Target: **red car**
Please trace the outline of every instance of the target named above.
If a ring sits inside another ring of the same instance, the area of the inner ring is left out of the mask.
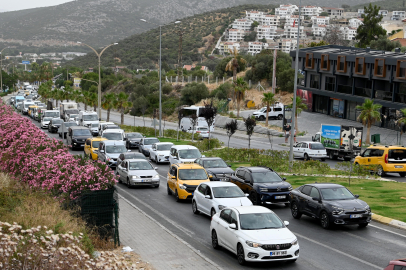
[[[393,260],[389,262],[388,266],[383,270],[406,270],[406,258],[403,259]]]

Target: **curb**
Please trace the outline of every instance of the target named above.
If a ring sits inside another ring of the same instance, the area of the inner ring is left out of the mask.
[[[406,223],[398,220],[393,219],[376,214],[372,213],[372,220],[398,229],[406,230]]]

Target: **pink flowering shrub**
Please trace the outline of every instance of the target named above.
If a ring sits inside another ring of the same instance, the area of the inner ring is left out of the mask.
[[[113,172],[109,169],[107,165],[100,162],[95,163],[85,158],[78,156],[74,156],[69,153],[67,147],[61,142],[55,139],[51,139],[27,119],[14,112],[12,108],[4,104],[0,103],[0,170],[19,178],[33,187],[47,190],[64,199],[75,199],[85,191],[104,190],[110,188],[117,182]]]

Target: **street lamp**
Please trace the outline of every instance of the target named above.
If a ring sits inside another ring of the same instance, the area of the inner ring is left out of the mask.
[[[159,25],[148,21],[144,19],[140,19],[142,22],[154,24],[154,25],[159,26],[160,30],[160,39],[159,44],[160,42],[159,65],[159,136],[162,137],[162,131],[161,127],[162,117],[162,85],[161,81],[162,73],[161,75],[162,70],[161,65],[161,54],[162,50],[161,41],[162,33],[161,31],[162,25]],[[176,21],[172,23],[170,24],[177,24],[182,22],[180,21]]]
[[[3,66],[2,65],[2,57],[3,59],[2,54],[3,50],[7,49],[8,48],[10,47],[6,47],[4,48],[0,51],[0,68],[1,66],[0,75],[0,88],[1,92],[3,92],[3,88],[2,77]]]
[[[78,41],[77,43],[80,44],[82,44],[88,47],[93,50],[98,57],[99,73],[98,93],[98,111],[99,121],[101,121],[101,57],[104,51],[111,46],[116,45],[119,43],[114,43],[109,45],[102,49],[103,50],[99,53],[92,47],[84,43]]]

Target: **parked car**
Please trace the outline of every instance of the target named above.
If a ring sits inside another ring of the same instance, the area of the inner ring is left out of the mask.
[[[126,147],[129,149],[134,148],[138,148],[141,140],[144,136],[140,133],[136,132],[132,132],[130,133],[126,133],[124,139],[126,142]]]
[[[167,191],[168,195],[174,194],[177,201],[188,199],[192,199],[196,188],[201,183],[210,181],[209,177],[207,173],[204,168],[196,164],[172,164],[167,176]]]
[[[91,138],[92,136],[89,130],[86,128],[82,126],[71,126],[68,128],[67,139],[67,146],[71,146],[72,150],[76,150],[75,149],[84,147],[86,139]]]
[[[252,202],[247,198],[248,194],[244,194],[242,190],[239,187],[232,183],[226,182],[207,182],[199,184],[199,185],[194,193],[192,201],[192,209],[194,214],[198,214],[201,212],[207,215],[212,216],[223,209],[227,207],[240,206],[251,206]]]
[[[190,129],[186,131],[189,133],[194,133],[196,139],[197,135],[200,135],[201,138],[209,138],[209,131],[208,127],[201,126],[197,126],[193,129]]]
[[[86,157],[87,155],[90,159],[94,160],[98,160],[98,154],[99,146],[101,141],[107,140],[107,139],[99,137],[95,137],[97,138],[88,138],[85,143],[84,149],[84,153]]]
[[[117,160],[117,165],[120,165],[124,160],[133,159],[142,159],[147,160],[147,157],[141,153],[131,152],[124,152],[120,154]]]
[[[67,131],[68,133],[68,128],[72,126],[76,126],[78,125],[74,122],[63,122],[58,129],[58,133],[59,137],[62,137],[62,132],[63,134],[63,139],[67,138],[66,137]]]
[[[171,147],[169,158],[170,164],[181,163],[194,163],[196,159],[203,157],[200,152],[199,149],[193,146],[189,145],[175,145]]]
[[[300,142],[296,143],[293,147],[293,156],[296,158],[302,158],[305,160],[316,159],[320,159],[321,161],[325,161],[325,159],[329,157],[328,156],[325,148],[322,143],[309,141],[303,141],[305,142]]]
[[[371,170],[376,169],[376,173],[380,176],[383,176],[387,173],[398,173],[402,177],[406,177],[406,148],[401,146],[392,146],[376,145],[372,145],[365,150],[361,155],[357,156],[354,160],[354,166],[361,166]]]
[[[41,121],[40,125],[42,129],[48,128],[49,124],[53,117],[44,117]]]
[[[150,160],[154,161],[157,164],[161,162],[169,162],[169,155],[171,147],[175,144],[168,142],[157,142],[159,143],[154,143],[149,151],[150,155]]]
[[[63,122],[63,120],[59,118],[52,118],[50,122],[49,121],[48,130],[50,133],[56,133]]]
[[[367,203],[359,199],[359,195],[353,195],[348,189],[341,185],[328,183],[315,183],[301,186],[292,191],[290,195],[292,217],[299,219],[304,214],[320,220],[322,227],[326,229],[330,228],[333,224],[338,225],[352,225],[357,224],[361,227],[366,227],[371,220],[371,209]]]
[[[149,157],[149,151],[153,144],[159,142],[160,142],[159,139],[151,137],[147,137],[149,138],[141,138],[138,149],[139,149],[139,152],[144,154],[145,156]]]
[[[402,259],[399,259],[390,261],[387,267],[384,268],[384,270],[406,270],[406,258]]]
[[[283,118],[283,107],[284,105],[278,102],[278,103],[275,104],[275,106],[270,106],[268,114],[268,118],[272,118],[280,120],[284,119]],[[263,121],[266,119],[266,115],[267,107],[264,107],[257,111],[254,111],[253,114],[255,118],[261,121]]]
[[[250,199],[254,205],[259,205],[263,203],[267,204],[284,203],[287,207],[289,204],[289,196],[292,186],[287,182],[285,178],[280,177],[275,171],[270,168],[262,167],[240,167],[236,169],[235,175],[229,176],[229,181],[240,187],[244,192],[249,194]]]
[[[99,147],[98,156],[98,160],[99,160],[106,163],[111,169],[115,169],[117,165],[117,160],[120,154],[126,152],[127,152],[127,150],[123,141],[113,140],[105,140],[100,143]]]
[[[232,175],[235,171],[230,168],[230,166],[225,163],[223,159],[216,157],[204,157],[202,158],[196,159],[195,162],[196,163],[205,168],[207,172],[213,176],[212,181],[214,180],[221,181],[228,181],[228,177]]]
[[[240,265],[244,265],[247,261],[254,262],[267,262],[282,261],[295,262],[299,256],[299,246],[297,238],[287,227],[289,224],[288,220],[283,222],[273,211],[265,207],[259,206],[239,206],[224,209],[220,212],[214,215],[211,220],[210,230],[213,248],[218,250],[221,246],[237,255],[237,260]]]
[[[141,159],[129,159],[124,161],[119,165],[117,167],[117,173],[119,177],[119,182],[125,182],[128,187],[137,186],[142,186],[147,185],[152,186],[155,188],[159,188],[160,180],[159,175],[157,171],[157,167],[154,168],[147,160]]]

